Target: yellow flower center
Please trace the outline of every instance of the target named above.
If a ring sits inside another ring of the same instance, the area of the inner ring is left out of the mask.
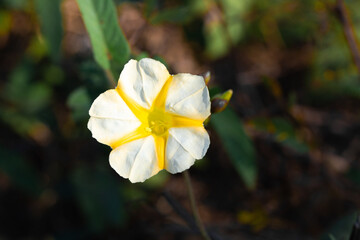
[[[127,96],[119,86],[116,89],[120,96],[124,101],[133,113],[139,120],[141,124],[139,128],[111,144],[111,147],[114,149],[123,144],[152,135],[154,137],[155,145],[158,161],[158,165],[160,169],[165,169],[165,156],[166,144],[169,132],[167,131],[173,127],[196,127],[203,126],[203,121],[192,119],[166,111],[165,105],[168,91],[173,78],[171,75],[167,80],[155,99],[152,104],[150,109],[147,109],[141,106],[132,99]]]
[[[155,108],[152,112],[149,113],[148,118],[148,126],[146,127],[146,131],[150,133],[155,135],[160,136],[167,134],[169,128],[171,127],[172,123],[171,115],[167,114],[166,112],[161,109],[159,109]]]

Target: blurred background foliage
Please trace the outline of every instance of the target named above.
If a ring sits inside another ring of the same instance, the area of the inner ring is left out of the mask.
[[[199,74],[212,73],[209,85],[211,96],[233,88],[233,97],[227,109],[212,116],[207,126],[211,139],[211,146],[204,160],[198,161],[191,170],[194,187],[201,214],[214,239],[348,239],[360,202],[360,117],[358,108],[360,101],[359,71],[353,61],[354,55],[344,34],[346,29],[339,15],[336,0],[269,1],[263,0],[171,0],[167,1],[153,0],[135,1],[113,0],[0,0],[0,15],[0,239],[98,239],[111,238],[134,239],[195,239],[196,233],[187,227],[186,219],[178,212],[189,208],[186,190],[181,176],[163,172],[142,184],[131,184],[117,175],[108,164],[109,147],[96,143],[87,129],[88,111],[92,102],[100,93],[112,87],[126,61],[131,58],[152,57],[165,63],[173,73],[184,72]],[[356,37],[360,36],[360,1],[346,0],[347,13]],[[163,196],[174,196],[172,201]]]

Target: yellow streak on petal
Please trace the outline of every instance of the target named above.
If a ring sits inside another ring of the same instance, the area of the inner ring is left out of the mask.
[[[118,86],[117,85],[116,90],[120,96],[133,113],[143,124],[147,122],[148,114],[149,114],[149,110],[143,107],[137,103],[132,99]]]
[[[161,136],[153,135],[155,143],[156,154],[157,156],[158,166],[160,170],[164,169],[165,167],[165,157],[166,145],[168,136]]]
[[[114,149],[126,143],[142,138],[144,138],[150,135],[150,133],[146,131],[143,125],[142,125],[139,127],[134,131],[127,134],[121,138],[115,141],[114,143],[110,144],[111,148]]]
[[[166,81],[164,85],[153,102],[150,109],[146,109],[137,103],[132,99],[118,86],[116,90],[120,96],[133,113],[142,123],[140,127],[111,144],[113,149],[123,144],[152,135],[154,139],[158,166],[160,170],[166,168],[165,155],[167,141],[169,133],[168,132],[168,128],[177,127],[203,127],[203,120],[198,120],[179,115],[166,111],[165,106],[169,88],[174,76],[170,76]]]
[[[167,113],[170,114],[171,114],[172,122],[172,127],[198,127],[203,126],[203,120],[199,120],[193,119],[178,115],[171,113]]]
[[[173,78],[173,76],[169,76],[169,77],[166,81],[164,85],[153,102],[151,108],[152,109],[157,108],[161,109],[165,109],[165,105],[168,92],[169,88]]]

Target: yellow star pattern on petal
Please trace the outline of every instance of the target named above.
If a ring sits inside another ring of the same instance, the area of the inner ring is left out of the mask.
[[[110,145],[114,149],[123,144],[152,135],[154,139],[158,163],[158,167],[161,169],[165,169],[165,156],[166,144],[168,136],[168,129],[175,127],[196,127],[203,126],[203,121],[188,118],[166,111],[165,103],[169,87],[173,78],[174,77],[170,76],[159,93],[158,94],[149,110],[142,107],[124,93],[118,85],[116,89],[121,98],[122,98],[133,113],[141,122],[141,126],[134,131],[124,136]]]

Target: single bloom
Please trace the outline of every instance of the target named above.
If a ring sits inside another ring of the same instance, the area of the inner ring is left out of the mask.
[[[203,125],[204,120],[210,115],[210,102],[209,93],[203,77],[184,73],[174,75],[170,75],[165,66],[157,60],[146,58],[139,61],[131,60],[125,65],[118,81],[117,87],[103,93],[96,98],[89,111],[90,118],[88,124],[93,137],[101,143],[108,145],[112,148],[109,159],[111,167],[122,177],[127,178],[132,182],[142,182],[164,169],[171,173],[176,173],[184,171],[194,164],[195,160],[203,158],[210,144],[209,136]]]

